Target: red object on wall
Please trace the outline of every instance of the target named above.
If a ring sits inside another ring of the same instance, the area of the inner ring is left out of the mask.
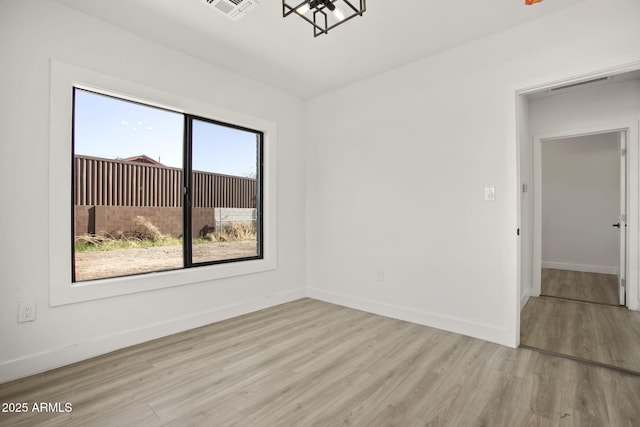
[[[542,2],[544,0],[525,0],[525,5],[532,5],[536,3]]]

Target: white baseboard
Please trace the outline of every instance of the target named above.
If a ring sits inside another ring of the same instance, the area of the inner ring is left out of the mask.
[[[507,330],[487,325],[418,310],[364,299],[347,295],[329,292],[315,288],[307,288],[307,295],[311,298],[392,318],[448,331],[511,347],[515,346],[510,338]]]
[[[128,330],[115,334],[96,338],[92,340],[54,349],[12,360],[0,363],[0,384],[84,360],[137,344],[238,316],[306,297],[306,291],[304,287],[276,294],[245,301],[234,304],[205,311],[140,328]]]
[[[618,273],[618,266],[587,265],[583,264],[577,264],[560,262],[546,261],[542,261],[542,268],[556,269],[563,270],[583,272],[606,274],[617,275]]]

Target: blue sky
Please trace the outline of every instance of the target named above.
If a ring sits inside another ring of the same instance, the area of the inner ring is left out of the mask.
[[[143,154],[168,166],[181,168],[183,153],[183,118],[182,114],[125,101],[76,89],[75,134],[75,154],[113,159],[130,157]],[[256,137],[254,133],[235,129],[200,121],[194,121],[192,157],[194,170],[242,176],[248,176],[256,172]]]

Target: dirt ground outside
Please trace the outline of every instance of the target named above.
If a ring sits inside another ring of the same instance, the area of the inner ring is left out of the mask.
[[[147,248],[137,248],[102,251],[92,251],[76,252],[75,257],[76,281],[80,281],[129,275],[148,272],[183,268],[183,254],[181,245],[162,246]],[[193,263],[254,256],[257,255],[257,244],[255,240],[246,240],[246,241],[201,243],[193,246]]]

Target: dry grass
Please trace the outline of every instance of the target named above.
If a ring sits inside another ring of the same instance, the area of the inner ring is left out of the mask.
[[[142,226],[145,231],[126,232],[118,231],[96,235],[83,235],[75,237],[75,252],[90,251],[104,251],[131,248],[144,248],[160,246],[176,246],[182,244],[182,239],[173,237],[164,233],[144,216],[137,216],[134,221],[136,225]],[[254,224],[228,223],[218,230],[211,232],[200,238],[193,239],[193,244],[216,242],[231,242],[251,240],[256,240],[256,228]]]
[[[155,241],[166,239],[168,236],[161,233],[159,229],[144,216],[136,216],[133,222],[137,225],[140,225],[144,227],[146,231],[146,234],[150,240]]]
[[[219,242],[229,242],[249,240],[256,240],[256,228],[254,224],[236,223],[229,223],[224,225],[219,229],[204,236],[204,240]]]
[[[141,226],[145,230],[131,232],[115,231],[111,233],[106,233],[95,235],[91,235],[87,234],[75,237],[75,247],[76,251],[84,251],[91,250],[100,251],[121,249],[128,248],[142,248],[146,247],[180,245],[182,240],[163,233],[152,223],[145,216],[137,216],[134,220],[135,224]]]

